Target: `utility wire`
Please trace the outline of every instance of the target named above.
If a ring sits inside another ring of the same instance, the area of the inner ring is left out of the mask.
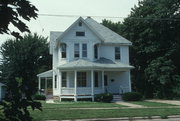
[[[73,17],[71,18],[76,17],[81,17],[79,16],[84,17],[100,18],[119,18],[123,19],[127,18],[127,17],[123,17],[111,16],[88,16],[74,15],[67,15],[53,14],[37,14],[40,16],[55,17]],[[180,18],[147,18],[133,17],[128,17],[129,19],[145,20],[153,20],[168,21],[180,21]]]

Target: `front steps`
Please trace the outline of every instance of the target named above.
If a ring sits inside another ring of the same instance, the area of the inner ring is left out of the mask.
[[[115,94],[117,95],[113,95],[113,99],[112,102],[115,102],[122,101],[122,99],[121,95]]]

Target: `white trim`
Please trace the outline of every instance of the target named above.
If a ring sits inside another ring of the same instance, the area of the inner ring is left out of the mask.
[[[103,92],[105,92],[104,89],[104,69],[102,72],[102,86]]]
[[[75,88],[74,93],[74,101],[77,101],[77,71],[75,69],[74,74],[74,90]]]
[[[131,85],[131,79],[130,70],[128,71],[129,73],[128,72],[129,76],[128,74],[129,81],[129,92],[133,91],[132,90]]]
[[[59,69],[58,74],[58,78],[59,82],[58,80],[59,84],[59,89],[60,97],[62,93],[61,94],[62,89],[62,85],[61,87],[62,81],[61,83],[62,79],[62,73]]]
[[[92,101],[94,101],[94,72],[95,71],[91,70],[91,89]]]

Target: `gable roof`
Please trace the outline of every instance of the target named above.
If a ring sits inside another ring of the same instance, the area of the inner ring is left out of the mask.
[[[82,17],[79,17],[73,24],[60,35],[57,39],[57,40],[61,40],[66,34],[67,33],[68,33],[73,26],[74,26],[80,21],[86,25],[87,25],[90,30],[98,37],[99,37],[102,42],[102,43],[113,44],[117,44],[132,45],[132,43],[123,37],[116,33],[111,30],[103,25],[97,22],[91,18],[89,17],[84,20]]]
[[[128,40],[116,33],[108,28],[92,19],[92,18],[89,17],[85,19],[85,20],[89,26],[90,25],[93,29],[94,31],[98,32],[98,34],[104,39],[101,41],[104,41],[104,43],[117,44],[127,44],[132,45],[132,43]]]
[[[51,31],[50,34],[50,46],[49,44],[50,48],[49,46],[50,52],[51,55],[53,52],[53,48],[57,45],[57,41],[56,41],[58,37],[60,37],[63,32]]]

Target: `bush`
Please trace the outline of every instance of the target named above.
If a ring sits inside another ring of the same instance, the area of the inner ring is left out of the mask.
[[[128,93],[124,93],[122,96],[122,99],[125,101],[140,101],[142,99],[142,95],[140,93],[136,92],[126,92]]]
[[[44,95],[40,95],[38,94],[34,96],[34,100],[46,100],[46,96]]]
[[[107,102],[108,103],[112,101],[113,97],[114,96],[110,93],[101,93],[103,94],[99,94],[95,95],[95,101],[100,102]]]

